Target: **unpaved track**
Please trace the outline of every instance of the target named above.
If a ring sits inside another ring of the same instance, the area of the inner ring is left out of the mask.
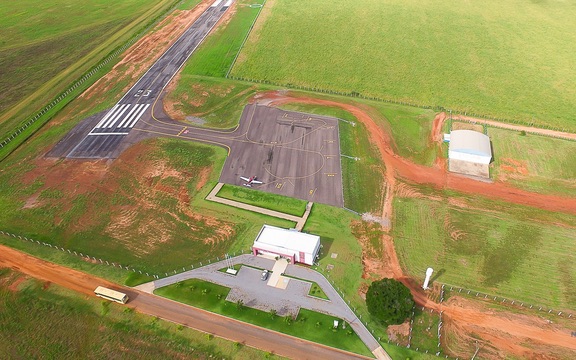
[[[502,183],[485,183],[452,173],[446,173],[444,169],[437,167],[429,167],[412,163],[394,153],[391,140],[388,134],[376,124],[366,111],[357,106],[328,100],[291,95],[287,95],[276,92],[269,92],[261,95],[256,101],[262,103],[273,105],[280,105],[284,103],[301,103],[330,106],[344,109],[352,114],[367,127],[372,141],[380,150],[386,169],[386,178],[389,187],[393,187],[396,175],[410,182],[421,184],[428,184],[440,189],[452,189],[466,194],[479,195],[506,202],[530,206],[546,210],[576,214],[576,199],[530,192],[515,188]]]
[[[415,164],[401,158],[394,153],[388,134],[374,122],[368,113],[358,106],[326,100],[271,92],[258,95],[254,101],[270,105],[280,105],[288,103],[299,103],[321,105],[341,108],[349,112],[366,126],[372,141],[379,149],[386,167],[387,191],[393,192],[396,176],[415,183],[433,185],[439,188],[447,188],[457,190],[465,193],[478,194],[491,198],[514,203],[542,208],[548,210],[566,212],[576,214],[576,200],[522,191],[500,183],[486,183],[451,174],[447,174],[442,166],[428,167]],[[521,343],[527,341],[576,350],[576,338],[572,337],[570,331],[540,324],[518,322],[479,308],[462,307],[455,304],[439,304],[430,300],[417,283],[403,274],[394,246],[392,237],[384,233],[383,240],[388,271],[410,288],[417,304],[438,311],[442,311],[444,315],[464,328],[492,339],[492,345],[505,349],[505,341],[496,334],[505,333],[514,337]],[[434,119],[431,141],[438,141],[443,123],[446,119],[445,114],[441,114]],[[382,215],[388,215],[391,211],[391,195],[387,195]],[[524,354],[531,352],[526,348]]]
[[[457,120],[469,122],[473,123],[484,124],[495,127],[500,128],[518,131],[524,131],[530,133],[549,136],[571,140],[576,140],[576,133],[570,133],[554,130],[537,128],[533,127],[518,125],[504,123],[496,121],[470,117],[461,115],[457,115],[452,117],[453,120]]]
[[[131,307],[142,313],[158,317],[227,339],[283,356],[296,359],[368,359],[361,356],[331,348],[241,322],[166,299],[119,286],[103,279],[36,258],[0,244],[0,267],[8,267],[38,279],[50,282],[87,295],[94,296],[93,291],[98,285],[114,288],[129,294],[130,300],[126,306]]]

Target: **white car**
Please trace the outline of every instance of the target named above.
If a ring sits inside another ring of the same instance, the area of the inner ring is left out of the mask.
[[[270,272],[268,271],[270,270],[265,270],[262,272],[261,279],[263,281],[267,280],[268,277]]]

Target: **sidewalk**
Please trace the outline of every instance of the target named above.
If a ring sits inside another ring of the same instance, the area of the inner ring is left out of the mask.
[[[291,221],[295,223],[295,229],[299,231],[303,229],[311,210],[313,203],[309,202],[306,207],[306,210],[302,217],[295,216],[255,206],[232,200],[221,198],[217,196],[218,193],[224,185],[223,183],[218,183],[211,192],[207,195],[206,200],[215,202],[231,206],[250,211],[266,215]]]

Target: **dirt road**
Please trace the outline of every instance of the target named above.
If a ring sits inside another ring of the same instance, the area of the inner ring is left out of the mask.
[[[353,115],[367,127],[372,143],[378,147],[386,167],[387,196],[382,213],[384,217],[392,213],[391,204],[397,176],[411,182],[422,184],[430,184],[438,188],[447,188],[470,194],[478,194],[492,199],[536,207],[548,210],[576,214],[576,199],[526,192],[501,183],[484,183],[446,172],[442,166],[427,167],[415,164],[395,154],[388,134],[372,120],[368,112],[358,106],[327,100],[274,92],[268,92],[258,96],[255,101],[271,105],[279,105],[287,103],[300,103],[320,105],[342,108]],[[530,357],[542,355],[522,346],[525,342],[576,350],[576,338],[572,337],[570,331],[549,324],[536,317],[530,317],[521,321],[511,314],[496,314],[483,308],[475,303],[467,302],[458,297],[459,302],[450,302],[439,304],[429,300],[427,296],[412,279],[404,275],[396,254],[392,237],[385,233],[382,240],[385,249],[386,263],[384,272],[401,281],[409,287],[418,305],[442,312],[446,317],[471,333],[481,334],[484,339],[489,339],[491,345],[517,355]],[[446,116],[441,114],[434,119],[431,141],[439,141],[440,131]],[[518,346],[511,347],[507,343],[511,338]]]
[[[99,285],[113,288],[129,294],[130,302],[126,306],[131,307],[142,313],[154,316],[190,327],[207,333],[290,358],[301,359],[367,359],[366,357],[342,351],[258,327],[195,308],[163,298],[119,286],[103,279],[36,258],[0,244],[0,267],[8,267],[38,279],[50,282],[90,296],[94,296],[93,290]]]
[[[393,191],[396,176],[417,184],[428,184],[441,189],[452,189],[466,194],[479,195],[502,201],[535,207],[546,210],[576,214],[576,200],[572,198],[530,192],[515,188],[503,183],[485,183],[452,173],[447,173],[444,169],[437,166],[431,167],[416,164],[399,156],[394,152],[390,136],[381,128],[377,125],[367,112],[358,106],[322,99],[312,98],[270,91],[261,95],[254,101],[272,105],[280,105],[286,103],[300,103],[322,105],[341,108],[349,112],[353,115],[367,127],[372,141],[380,150],[386,169],[387,186]],[[390,213],[391,209],[385,208],[382,213],[386,215]],[[386,203],[389,208],[391,200],[387,199]]]

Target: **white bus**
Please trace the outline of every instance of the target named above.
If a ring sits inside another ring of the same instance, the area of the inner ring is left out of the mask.
[[[100,286],[98,286],[94,291],[96,295],[97,296],[113,301],[124,304],[128,301],[129,298],[126,294],[113,290]]]

